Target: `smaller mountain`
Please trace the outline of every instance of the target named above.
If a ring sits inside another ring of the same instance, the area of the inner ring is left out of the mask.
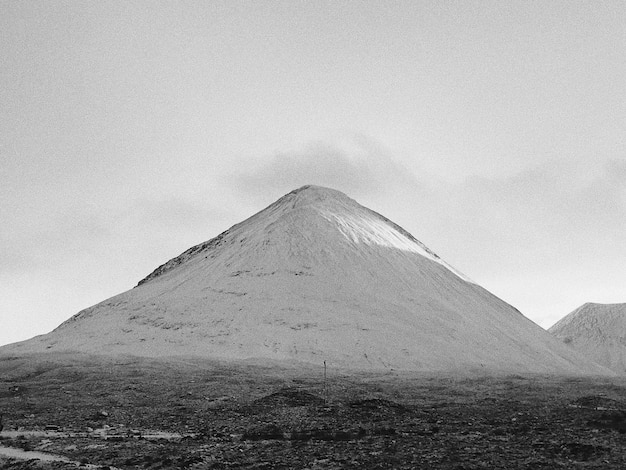
[[[626,375],[626,303],[610,304],[586,303],[570,313],[552,326],[548,331],[561,340],[588,358],[622,375]]]

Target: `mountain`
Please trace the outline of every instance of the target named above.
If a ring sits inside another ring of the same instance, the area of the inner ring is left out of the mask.
[[[552,326],[548,331],[580,353],[598,363],[622,375],[626,375],[626,303],[610,304],[587,303],[573,311]]]
[[[461,274],[398,225],[335,190],[306,185],[283,196],[267,208],[208,241],[191,248],[157,268],[132,289],[79,312],[50,333],[0,348],[0,354],[72,350],[81,352],[112,355],[127,354],[150,357],[182,355],[230,360],[240,359],[298,361],[358,369],[397,369],[431,371],[483,371],[573,373],[602,373],[609,372],[583,358],[507,304]]]

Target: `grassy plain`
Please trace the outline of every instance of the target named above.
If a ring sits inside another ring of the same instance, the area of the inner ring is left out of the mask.
[[[122,469],[186,468],[191,469],[338,469],[342,468],[377,469],[527,469],[581,468],[626,469],[626,379],[534,376],[457,376],[392,372],[384,373],[350,373],[330,368],[325,391],[322,368],[252,364],[233,364],[187,359],[156,360],[55,355],[0,358],[0,412],[5,416],[1,445],[54,453],[84,464]],[[23,469],[27,468],[56,469],[76,468],[75,463],[30,461],[0,457],[0,468]],[[170,439],[158,438],[153,431],[178,433]]]

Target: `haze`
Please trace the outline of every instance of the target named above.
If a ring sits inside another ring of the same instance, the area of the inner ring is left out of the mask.
[[[323,2],[29,2],[0,2],[0,345],[48,332],[76,312],[130,288],[159,265],[193,245],[209,239],[301,185],[316,184],[336,188],[395,221],[461,271],[545,328],[584,302],[624,303],[626,279],[626,90],[626,5],[622,2]]]

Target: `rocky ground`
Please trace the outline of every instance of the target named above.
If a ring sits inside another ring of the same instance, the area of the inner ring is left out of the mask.
[[[94,468],[145,469],[174,468],[203,469],[249,468],[260,469],[299,468],[317,469],[362,468],[507,469],[575,468],[626,469],[626,381],[622,379],[592,379],[536,376],[458,377],[392,373],[350,375],[330,368],[325,388],[322,369],[271,368],[258,365],[232,365],[186,361],[161,362],[129,359],[104,360],[32,357],[0,359],[0,411],[5,415],[1,445],[62,455],[75,463],[0,458],[0,468],[66,469],[89,464]]]

